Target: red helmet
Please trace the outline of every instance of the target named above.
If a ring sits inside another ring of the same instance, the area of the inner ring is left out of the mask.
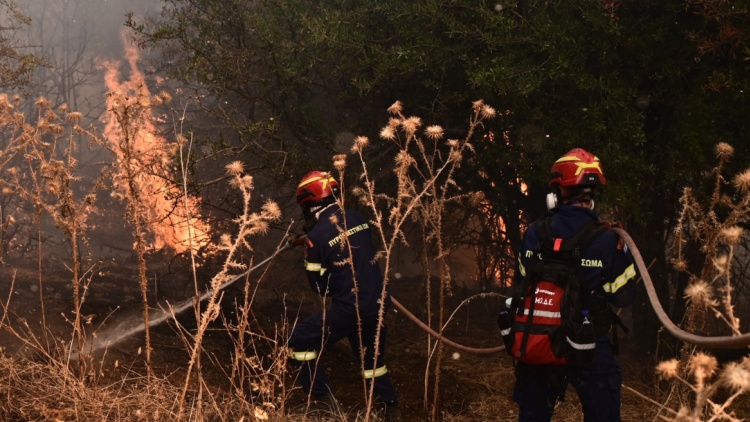
[[[334,199],[332,195],[338,193],[338,184],[329,172],[317,171],[311,171],[302,178],[297,188],[296,195],[296,200],[299,206],[306,204],[317,203],[322,201],[327,198]]]
[[[551,168],[551,174],[550,185],[558,185],[563,187],[580,186],[591,186],[606,185],[606,180],[603,173],[600,161],[596,156],[581,148],[575,148],[567,153],[556,161]]]

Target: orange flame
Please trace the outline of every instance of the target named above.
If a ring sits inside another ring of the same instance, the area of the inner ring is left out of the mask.
[[[154,123],[156,119],[152,111],[152,96],[141,72],[138,67],[139,53],[137,47],[127,41],[127,33],[123,32],[121,36],[125,50],[125,57],[129,65],[130,78],[123,80],[119,71],[120,61],[104,61],[102,65],[105,71],[104,80],[110,93],[107,97],[107,110],[101,118],[105,123],[103,135],[109,142],[118,159],[117,173],[115,177],[116,190],[115,195],[123,197],[127,194],[126,159],[119,145],[123,138],[123,126],[117,121],[116,110],[123,110],[124,106],[138,114],[137,122],[130,127],[127,135],[132,141],[133,154],[138,160],[129,160],[134,180],[140,191],[139,198],[142,205],[141,209],[153,239],[153,248],[161,249],[167,246],[178,252],[185,252],[190,246],[194,250],[208,243],[208,225],[198,217],[198,201],[192,197],[187,197],[174,185],[165,183],[165,178],[156,176],[153,170],[148,170],[153,166],[171,171],[174,167],[169,154],[175,151],[176,145],[171,145],[162,137],[158,135]]]

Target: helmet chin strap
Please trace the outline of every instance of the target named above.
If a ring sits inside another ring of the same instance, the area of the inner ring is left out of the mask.
[[[330,202],[332,203],[316,205],[307,207],[303,207],[303,215],[305,220],[302,228],[305,233],[309,233],[313,229],[317,223],[321,212],[335,203],[336,202]]]

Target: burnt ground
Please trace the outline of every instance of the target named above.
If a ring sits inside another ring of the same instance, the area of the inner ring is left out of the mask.
[[[515,407],[510,398],[514,379],[510,359],[504,354],[474,355],[445,347],[442,353],[438,412],[441,420],[473,421],[478,420],[512,421],[516,419]],[[30,268],[8,265],[2,269],[1,300],[8,310],[5,322],[24,332],[26,323],[35,338],[46,344],[52,337],[69,342],[72,337],[71,321],[73,316],[70,272],[62,262],[51,260],[44,263],[41,296],[39,289],[39,277],[34,260],[29,260]],[[252,272],[251,283],[259,283],[252,303],[253,329],[267,333],[277,332],[285,319],[304,318],[320,306],[320,301],[310,292],[302,270],[301,255],[294,251],[284,253],[268,266]],[[389,333],[387,349],[388,365],[399,392],[402,410],[407,421],[427,420],[432,404],[434,378],[430,377],[429,390],[425,393],[425,369],[429,359],[427,335],[402,314],[391,310],[387,318]],[[86,269],[86,279],[90,281],[82,308],[87,330],[103,333],[123,320],[137,321],[141,316],[141,297],[137,281],[135,260],[125,255],[116,263],[112,260],[100,260]],[[223,318],[213,324],[203,344],[209,358],[204,360],[203,375],[214,388],[227,390],[231,389],[226,375],[231,369],[233,342],[225,327],[236,320],[235,302],[242,299],[242,281],[225,290],[222,305]],[[493,347],[501,343],[495,319],[499,298],[474,299],[458,311],[446,331],[450,340],[473,347]],[[324,362],[330,373],[334,393],[353,420],[364,406],[359,369],[347,342],[343,342],[327,348]],[[174,304],[190,299],[193,283],[185,262],[152,255],[148,274],[153,282],[149,287],[149,298],[153,306],[167,302]],[[168,374],[179,383],[188,361],[186,349],[172,321],[152,327],[153,366],[156,373]],[[635,356],[625,337],[622,358],[627,385],[658,402],[663,402],[666,391],[659,390],[653,375],[654,360],[650,356]],[[143,368],[143,333],[138,333],[97,354],[96,358],[113,377],[121,370]],[[419,316],[424,317],[426,293],[422,281],[416,277],[405,277],[393,281],[390,291],[397,299]],[[655,419],[659,408],[626,389],[623,399],[623,420]],[[575,395],[571,392],[556,412],[555,421],[582,420]],[[30,354],[33,349],[21,345],[16,336],[10,335],[6,325],[0,336],[6,354]],[[445,301],[450,312],[473,293],[457,288]],[[188,310],[177,319],[187,331],[196,328],[192,311]],[[201,269],[200,280],[207,281],[215,269],[207,266]],[[291,394],[289,404],[294,406],[304,399],[298,390]],[[43,299],[48,338],[41,329],[42,309],[39,299]],[[262,344],[252,353],[263,353],[266,349]]]

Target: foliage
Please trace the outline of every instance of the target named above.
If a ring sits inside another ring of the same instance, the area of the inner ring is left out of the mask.
[[[17,4],[11,0],[0,0],[0,88],[8,89],[21,88],[27,84],[32,73],[36,67],[44,63],[41,58],[29,53],[24,53],[25,48],[19,44],[17,37],[18,31],[31,23],[30,18],[21,12]]]

